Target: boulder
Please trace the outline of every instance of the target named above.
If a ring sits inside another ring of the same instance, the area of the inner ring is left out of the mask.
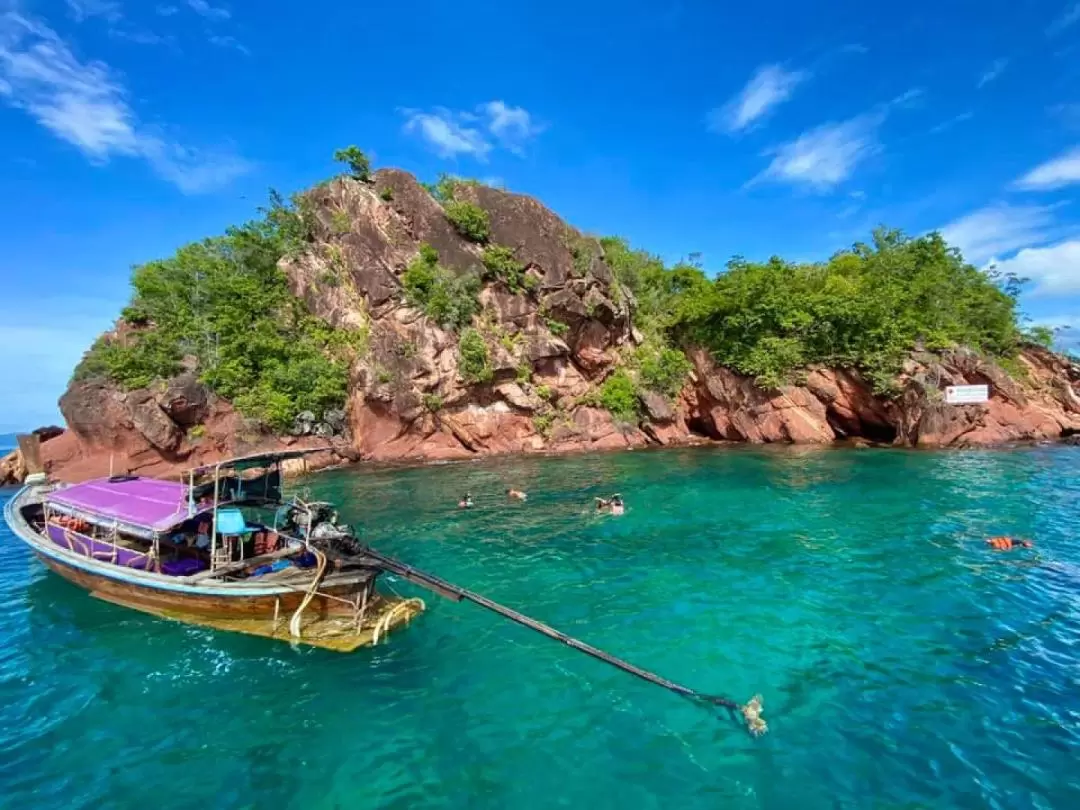
[[[182,428],[189,428],[202,423],[208,415],[211,393],[192,371],[181,374],[161,385],[155,393],[155,399],[159,406],[174,423]]]
[[[675,414],[671,405],[663,395],[653,391],[644,391],[639,394],[639,398],[650,421],[657,424],[667,424],[674,420]]]

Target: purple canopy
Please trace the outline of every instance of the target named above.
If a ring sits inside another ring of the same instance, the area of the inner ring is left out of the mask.
[[[62,512],[65,507],[85,513],[115,519],[122,522],[159,531],[166,530],[189,518],[187,487],[181,483],[148,478],[140,478],[112,480],[104,478],[73,485],[50,494],[47,499],[50,504],[58,506]]]

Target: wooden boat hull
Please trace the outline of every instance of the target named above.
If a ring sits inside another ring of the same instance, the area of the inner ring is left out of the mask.
[[[305,589],[299,588],[271,595],[246,595],[242,593],[218,595],[169,591],[123,582],[78,568],[71,564],[37,552],[36,556],[49,568],[70,582],[104,599],[136,608],[142,607],[152,611],[178,611],[188,615],[219,617],[223,615],[234,615],[240,617],[270,617],[276,615],[289,615],[298,608],[305,595]],[[356,603],[371,575],[348,575],[340,578],[329,578],[323,582],[305,610],[315,616],[352,615],[355,609],[341,600]]]
[[[22,517],[21,506],[34,502],[32,493],[25,488],[5,505],[4,517],[10,528],[50,570],[102,600],[167,619],[346,652],[375,643],[392,630],[404,624],[425,608],[421,600],[382,596],[373,587],[379,571],[369,568],[334,573],[323,578],[299,618],[301,634],[298,639],[289,632],[290,621],[306,597],[313,579],[309,576],[289,580],[255,579],[248,581],[227,581],[190,577],[174,577],[106,562],[78,553],[75,549],[59,545],[46,535],[39,532]]]

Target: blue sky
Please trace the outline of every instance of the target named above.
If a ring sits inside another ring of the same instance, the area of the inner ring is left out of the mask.
[[[190,0],[0,0],[0,337],[5,369],[0,432],[58,419],[55,403],[76,360],[126,300],[130,267],[252,216],[271,186],[291,193],[333,173],[332,150],[356,142],[380,165],[400,166],[430,180],[443,171],[488,179],[537,196],[576,225],[597,234],[619,234],[671,260],[700,251],[709,270],[720,270],[731,255],[816,260],[865,236],[880,222],[917,234],[939,228],[979,267],[993,263],[1032,279],[1022,303],[1035,321],[1080,325],[1080,3],[1073,0],[988,0],[978,3],[911,2],[890,10],[863,2],[739,4],[666,0],[503,2],[472,0],[381,3]]]

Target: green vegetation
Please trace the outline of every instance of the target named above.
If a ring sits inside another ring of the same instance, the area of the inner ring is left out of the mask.
[[[535,392],[540,399],[546,402],[551,400],[553,393],[549,386],[543,384],[536,387]]]
[[[1014,280],[995,279],[968,264],[936,233],[910,240],[897,231],[877,230],[870,245],[860,243],[820,264],[792,264],[776,259],[758,265],[735,258],[713,284],[693,287],[697,294],[678,293],[674,335],[710,347],[719,362],[773,387],[785,381],[792,371],[816,363],[856,367],[866,372],[879,392],[887,391],[906,353],[917,346],[936,351],[961,344],[998,357],[1013,354],[1018,344]]]
[[[335,161],[342,162],[348,165],[351,174],[355,179],[366,182],[370,180],[371,176],[370,162],[364,152],[353,144],[343,149],[336,150],[333,157]]]
[[[478,243],[486,243],[490,233],[490,224],[487,212],[475,204],[464,201],[452,200],[444,204],[444,210],[447,218],[459,234],[468,240]]]
[[[616,420],[623,423],[636,424],[640,418],[638,397],[635,383],[624,369],[617,369],[604,381],[599,390],[597,398],[597,403],[609,411]]]
[[[545,437],[549,436],[555,420],[556,416],[555,412],[551,411],[547,411],[533,416],[532,420],[534,428],[538,434]]]
[[[455,276],[438,264],[438,252],[425,242],[420,248],[420,255],[406,269],[401,278],[406,300],[411,305],[423,310],[427,316],[446,329],[461,329],[469,325],[479,309],[478,295],[481,281],[474,275]]]
[[[333,212],[331,216],[331,226],[334,233],[340,235],[348,233],[351,229],[351,222],[347,210],[339,209]]]
[[[647,336],[669,347],[699,345],[711,350],[717,362],[752,376],[765,386],[783,385],[799,369],[816,363],[859,368],[867,374],[879,392],[887,392],[905,354],[918,346],[934,351],[962,344],[1000,358],[1014,353],[1020,337],[1016,322],[1017,279],[992,277],[968,264],[936,234],[910,239],[897,231],[878,229],[869,245],[860,243],[822,263],[794,264],[777,259],[755,264],[736,257],[713,282],[694,264],[680,264],[668,269],[657,257],[630,249],[623,239],[601,239],[607,261],[621,283],[637,297],[636,324]],[[663,384],[664,372],[655,377],[651,368],[652,385]]]
[[[426,183],[421,184],[439,203],[445,204],[455,199],[457,187],[462,186],[478,186],[482,185],[479,181],[473,178],[465,178],[453,175],[442,173],[434,184]]]
[[[656,346],[647,343],[639,348],[635,354],[641,386],[670,398],[677,396],[693,367],[683,351],[665,346]]]
[[[460,369],[463,378],[469,383],[482,383],[489,382],[493,376],[488,350],[483,336],[475,329],[469,328],[462,333],[459,340]]]
[[[394,199],[392,187],[387,186],[380,191],[379,195],[382,200],[389,202]]]
[[[366,334],[332,329],[308,313],[301,300],[292,295],[277,262],[306,238],[304,209],[286,205],[279,195],[273,195],[265,218],[228,231],[226,235],[181,247],[173,257],[139,266],[132,275],[133,297],[122,316],[136,330],[117,340],[97,341],[75,370],[75,379],[104,376],[126,388],[139,388],[179,373],[183,356],[195,356],[203,380],[218,394],[232,401],[238,410],[279,430],[290,427],[297,412],[309,410],[318,414],[345,404],[350,360],[365,349]]]
[[[569,331],[569,327],[566,323],[553,319],[546,319],[545,323],[550,332],[557,337],[564,337]]]
[[[483,276],[486,281],[502,281],[514,293],[521,293],[535,288],[538,282],[534,277],[526,275],[524,265],[515,258],[512,249],[499,245],[489,245],[484,248],[482,260],[485,268]]]
[[[1022,338],[1027,341],[1034,344],[1048,349],[1052,349],[1055,340],[1056,330],[1050,327],[1043,325],[1035,325],[1023,331]]]
[[[443,398],[440,395],[428,393],[423,395],[422,399],[423,407],[428,411],[432,413],[437,413],[443,408],[444,402]]]
[[[573,274],[579,277],[584,276],[590,268],[593,260],[598,254],[597,241],[592,238],[581,236],[569,236],[567,245],[571,253],[573,261]]]

